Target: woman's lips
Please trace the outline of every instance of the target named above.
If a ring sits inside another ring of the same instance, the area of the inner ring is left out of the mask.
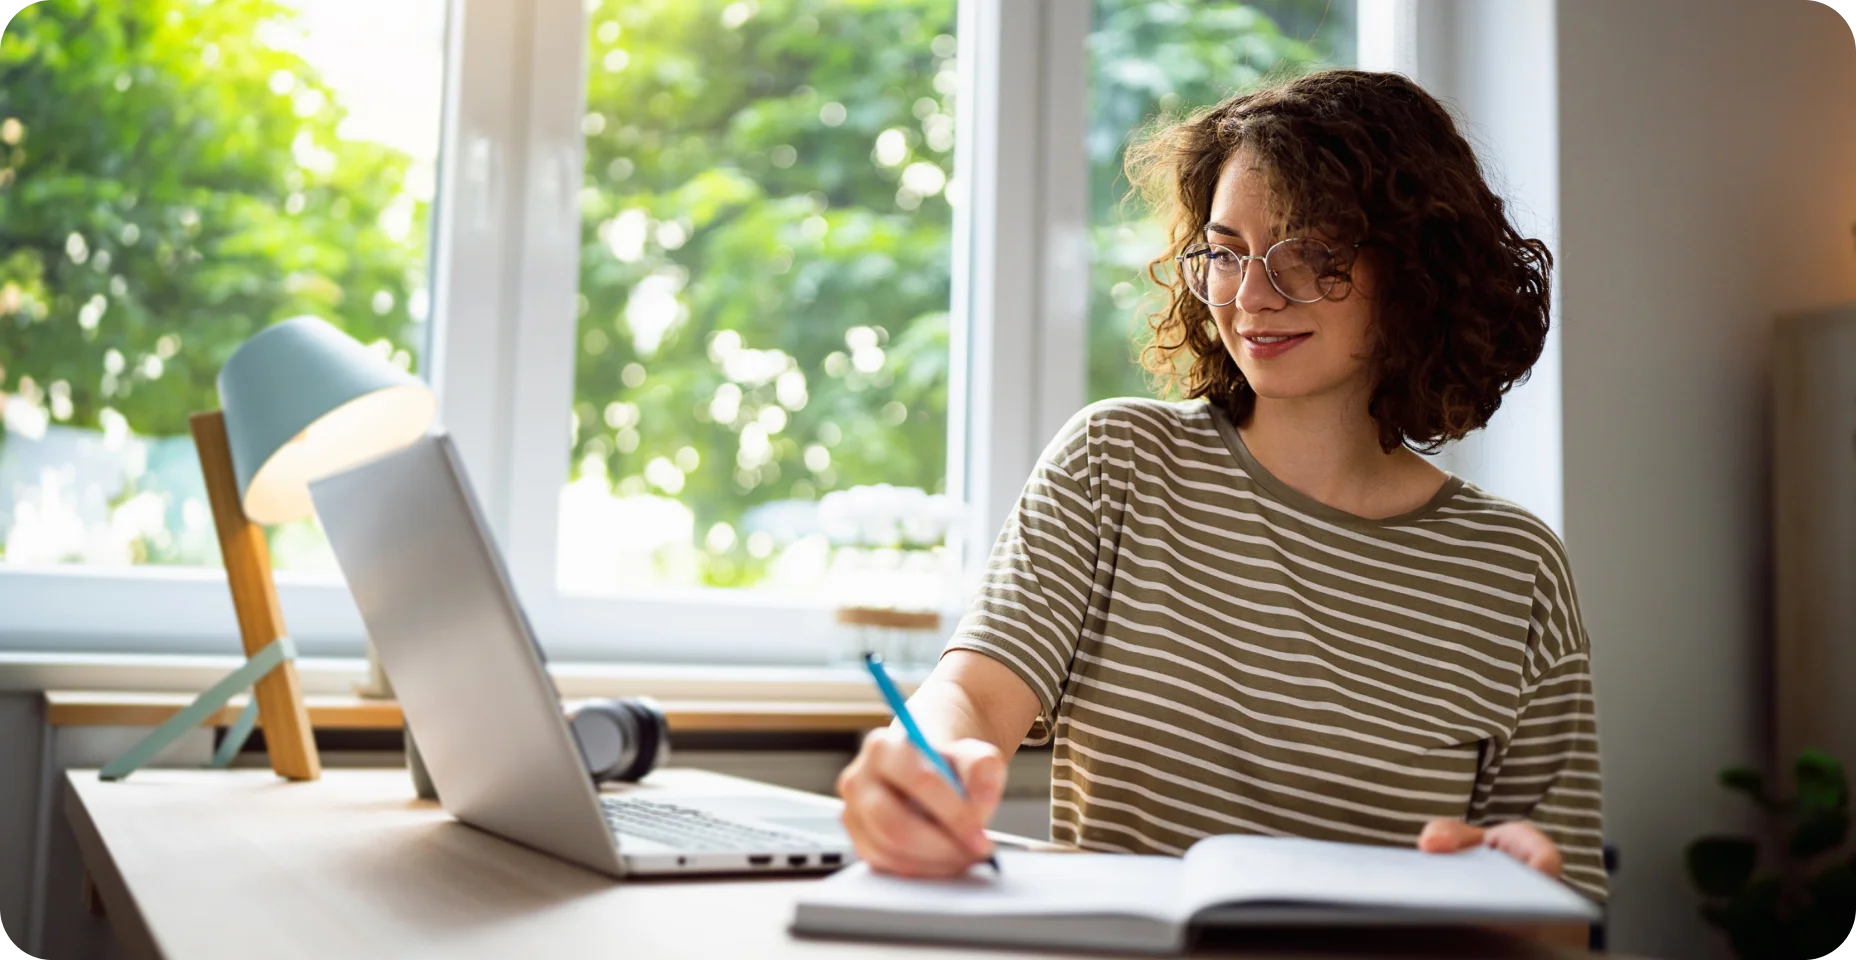
[[[1245,336],[1244,340],[1248,354],[1255,359],[1268,359],[1280,356],[1306,340],[1312,334],[1302,333],[1279,338],[1275,336],[1264,337],[1262,342],[1250,336]]]

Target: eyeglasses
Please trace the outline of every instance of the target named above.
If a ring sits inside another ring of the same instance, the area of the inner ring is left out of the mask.
[[[1310,238],[1288,238],[1275,243],[1262,255],[1242,255],[1220,244],[1194,243],[1176,258],[1188,290],[1211,307],[1226,307],[1236,300],[1250,260],[1260,260],[1273,287],[1286,299],[1299,303],[1312,303],[1325,299],[1345,276],[1340,257],[1334,248],[1322,241]],[[1345,249],[1351,250],[1363,244],[1354,242]]]

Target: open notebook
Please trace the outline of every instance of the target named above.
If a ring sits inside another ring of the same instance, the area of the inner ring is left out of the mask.
[[[859,863],[819,883],[799,898],[792,929],[798,934],[1119,951],[1182,952],[1195,928],[1227,925],[1461,923],[1500,922],[1593,922],[1598,908],[1578,894],[1498,851],[1481,848],[1447,856],[1411,850],[1289,838],[1229,835],[1205,838],[1180,857],[1000,851],[1001,872],[982,866],[955,880],[911,880],[878,874]]]

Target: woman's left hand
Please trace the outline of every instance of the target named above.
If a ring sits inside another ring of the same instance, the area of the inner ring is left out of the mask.
[[[1559,878],[1562,868],[1562,856],[1555,842],[1532,824],[1524,821],[1511,821],[1487,828],[1478,828],[1458,819],[1438,819],[1427,823],[1416,843],[1420,850],[1433,853],[1451,853],[1483,844],[1502,851],[1549,877]]]

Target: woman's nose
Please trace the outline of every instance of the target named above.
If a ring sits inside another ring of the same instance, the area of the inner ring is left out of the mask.
[[[1246,313],[1255,314],[1274,309],[1280,309],[1286,305],[1286,300],[1274,286],[1269,278],[1266,264],[1260,258],[1246,261],[1240,281],[1236,303]]]

